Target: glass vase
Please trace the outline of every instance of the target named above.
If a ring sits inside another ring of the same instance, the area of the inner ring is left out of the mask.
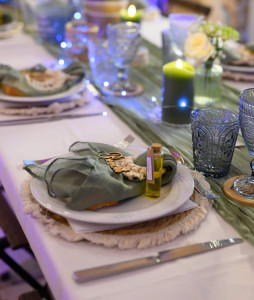
[[[195,73],[194,86],[194,103],[199,106],[203,106],[216,105],[220,101],[221,93],[222,76],[223,70],[221,65],[215,63],[209,64],[205,63],[200,65],[196,69]]]

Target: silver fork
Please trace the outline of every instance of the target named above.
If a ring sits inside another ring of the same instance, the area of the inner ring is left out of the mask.
[[[113,145],[118,148],[124,148],[131,144],[135,139],[130,133],[126,138],[120,141],[117,144]]]
[[[116,144],[114,146],[118,148],[124,148],[131,144],[135,139],[132,135],[129,134],[126,138],[120,141]],[[53,158],[53,157],[49,158],[36,160],[23,160],[24,165],[26,166],[32,164],[40,165],[45,163]]]

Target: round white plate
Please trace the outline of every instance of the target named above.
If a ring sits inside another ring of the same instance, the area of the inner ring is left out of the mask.
[[[227,65],[223,65],[223,70],[232,72],[249,73],[254,73],[254,67],[252,66],[243,66]]]
[[[71,88],[64,92],[47,96],[27,97],[23,97],[11,96],[0,93],[0,100],[3,101],[7,101],[24,104],[25,103],[31,104],[31,103],[35,104],[42,103],[46,103],[56,101],[63,101],[68,99],[73,95],[79,92],[84,86],[84,81],[82,81],[71,87]]]
[[[48,194],[45,182],[32,178],[30,186],[32,195],[37,200],[40,205],[53,212],[64,217],[76,220],[93,223],[116,224],[121,224],[139,222],[157,218],[167,214],[175,210],[185,203],[188,198],[190,197],[193,192],[194,186],[193,178],[189,170],[185,166],[178,164],[177,172],[171,183],[162,187],[160,199],[154,200],[148,199],[143,195],[127,200],[121,201],[118,205],[100,209],[96,211],[76,211],[68,209],[60,199],[51,197]]]

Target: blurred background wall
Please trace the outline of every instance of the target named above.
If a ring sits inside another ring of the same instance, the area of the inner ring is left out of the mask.
[[[167,15],[171,12],[176,12],[197,13],[205,16],[208,20],[215,21],[220,21],[235,28],[240,32],[242,41],[245,42],[250,40],[254,40],[254,0],[147,0],[148,3],[158,6],[164,15]]]

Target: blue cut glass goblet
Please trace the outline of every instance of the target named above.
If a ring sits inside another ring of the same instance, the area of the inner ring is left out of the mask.
[[[125,23],[112,24],[108,24],[107,29],[107,33],[109,45],[109,51],[112,57],[114,63],[117,68],[117,81],[109,85],[108,90],[114,94],[120,96],[126,96],[135,95],[141,92],[140,85],[135,83],[131,83],[128,79],[128,74],[127,72],[128,66],[134,58],[140,44],[141,40],[140,29],[140,25],[136,23],[130,22],[123,22]]]
[[[240,126],[243,138],[246,146],[250,154],[254,157],[254,88],[243,90],[240,96],[239,109],[239,116]],[[235,180],[233,186],[235,190],[240,194],[246,197],[254,199],[254,158],[250,163],[251,168],[252,172],[250,176],[242,178]]]

